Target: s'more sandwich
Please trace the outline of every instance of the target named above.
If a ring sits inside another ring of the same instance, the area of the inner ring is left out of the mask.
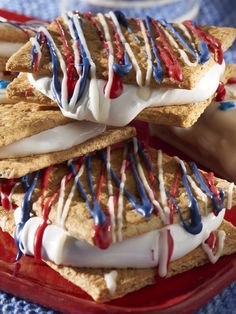
[[[13,55],[7,63],[7,70],[22,72],[19,77],[8,86],[8,98],[57,105],[65,116],[79,120],[86,120],[116,126],[124,126],[135,118],[150,122],[186,127],[193,124],[211,101],[216,91],[225,68],[223,53],[232,45],[236,35],[236,30],[232,28],[207,26],[199,26],[189,21],[177,24],[169,23],[162,19],[156,20],[148,16],[143,19],[128,18],[120,11],[94,15],[75,11],[66,13],[51,23],[47,28],[41,27],[34,39],[29,42]]]
[[[169,157],[160,150],[155,150],[138,141],[135,137],[114,145],[99,149],[57,165],[53,165],[26,175],[18,179],[5,180],[1,182],[1,196],[0,225],[3,230],[13,235],[18,249],[17,260],[24,254],[43,260],[63,277],[84,290],[97,302],[104,302],[121,297],[145,286],[155,283],[157,277],[169,277],[209,262],[216,263],[220,256],[234,253],[236,249],[236,228],[224,219],[225,212],[236,202],[235,185],[221,179],[215,178],[213,174],[200,171],[195,163],[187,163],[176,157]]]
[[[87,153],[88,151],[95,150],[99,147],[104,147],[128,138],[134,135],[135,129],[128,127],[120,129],[115,128],[111,129],[107,129],[105,125],[92,122],[78,121],[64,117],[56,107],[40,104],[28,103],[22,102],[14,104],[6,104],[0,107],[0,178],[16,178],[51,165],[60,163],[68,159],[74,158]]]
[[[6,71],[6,64],[8,59],[27,42],[29,41],[31,37],[35,37],[39,23],[20,23],[13,21],[8,20],[0,17],[0,102],[1,104],[5,103],[14,102],[14,100],[7,99],[5,90],[7,86],[17,75],[19,71]]]
[[[156,125],[151,125],[151,134],[158,137],[179,149],[192,159],[198,162],[207,168],[227,179],[236,182],[236,170],[235,166],[236,162],[236,123],[236,67],[235,63],[230,65],[227,65],[224,80],[228,83],[221,87],[220,92],[215,99],[195,124],[189,128],[184,129],[176,127]]]

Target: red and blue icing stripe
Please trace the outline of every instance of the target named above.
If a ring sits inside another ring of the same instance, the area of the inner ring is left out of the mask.
[[[210,50],[214,55],[215,61],[221,64],[223,63],[223,59],[224,55],[223,48],[221,43],[219,40],[208,33],[203,31],[199,26],[194,23],[190,21],[184,21],[183,23],[191,32],[199,37],[202,41],[206,43],[206,44]]]
[[[182,67],[171,44],[169,42],[166,36],[166,32],[178,42],[194,60],[202,64],[208,61],[210,57],[210,50],[214,55],[216,61],[221,64],[223,61],[223,50],[220,41],[212,36],[190,21],[185,21],[183,24],[192,35],[199,40],[199,44],[197,48],[195,43],[189,43],[185,37],[187,36],[181,33],[175,25],[169,23],[162,19],[156,21],[148,16],[144,20],[144,25],[152,50],[154,60],[151,60],[152,64],[153,77],[158,84],[162,82],[165,76],[169,77],[175,81],[183,81]],[[67,78],[67,104],[69,104],[75,90],[75,86],[79,86],[75,101],[77,108],[80,104],[80,101],[85,92],[91,68],[90,58],[87,54],[75,24],[78,21],[83,33],[83,22],[86,18],[95,28],[99,39],[102,43],[108,58],[110,53],[102,28],[97,19],[89,13],[83,15],[76,11],[65,14],[71,27],[67,27],[71,37],[77,46],[80,57],[80,64],[75,66],[75,59],[67,41],[63,27],[57,19],[55,23],[66,51],[66,56]],[[114,40],[113,46],[116,45],[116,61],[112,64],[113,72],[113,76],[109,98],[113,99],[120,96],[123,90],[122,83],[122,78],[130,73],[134,66],[131,56],[127,53],[125,37],[123,38],[116,28],[121,25],[131,35],[139,45],[141,40],[132,29],[126,16],[120,11],[114,11],[113,19],[106,14],[106,19],[113,32]],[[59,76],[58,61],[58,57],[54,47],[55,43],[49,38],[41,28],[40,32],[37,34],[36,39],[41,50],[46,43],[50,53],[52,65],[53,78],[52,79],[52,88],[55,99],[61,108],[66,109],[65,98],[62,102],[62,83]],[[31,53],[31,65],[36,72],[39,62],[39,52],[34,44]],[[69,107],[65,110],[77,110],[73,105],[73,109]],[[76,71],[78,65],[81,70],[80,74]],[[115,18],[119,24],[114,23]],[[141,24],[137,20],[137,25]],[[140,73],[135,77],[140,77]],[[138,85],[143,85],[140,81]],[[135,68],[137,72],[137,64]]]
[[[153,76],[157,83],[161,83],[164,77],[164,72],[163,68],[161,64],[160,57],[158,51],[156,47],[156,44],[152,34],[151,19],[151,18],[147,16],[145,19],[145,21],[144,25],[146,26],[147,32],[148,37],[151,43],[152,49],[155,59],[155,64],[153,64]]]
[[[207,44],[204,42],[206,41],[201,40],[198,47],[199,51],[198,53],[197,49],[193,49],[191,46],[185,39],[181,34],[181,33],[177,31],[176,27],[172,24],[163,19],[157,21],[164,27],[168,29],[171,33],[183,46],[191,55],[194,59],[199,61],[201,63],[199,64],[204,64],[206,62],[210,59],[210,53]]]
[[[215,188],[214,190],[218,192],[216,192],[215,193],[211,191],[203,179],[198,169],[196,164],[194,162],[190,162],[190,166],[193,172],[193,173],[197,180],[200,185],[201,189],[206,193],[211,200],[212,202],[213,207],[216,213],[218,213],[222,210],[223,206],[224,198],[224,191],[222,190],[219,191]],[[217,195],[215,194],[217,193]]]

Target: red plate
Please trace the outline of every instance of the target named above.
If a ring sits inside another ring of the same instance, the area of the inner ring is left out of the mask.
[[[154,285],[146,287],[136,292],[130,294],[124,297],[105,304],[97,304],[83,291],[63,278],[43,263],[35,262],[33,258],[28,257],[24,257],[17,263],[15,262],[16,250],[13,239],[7,234],[3,233],[0,228],[0,290],[8,292],[25,299],[60,311],[74,313],[110,313],[116,314],[131,313],[173,313],[190,313],[201,306],[222,290],[236,279],[236,254],[221,258],[215,265],[209,264],[168,279],[161,279]],[[32,18],[23,16],[0,10],[0,15],[4,17],[18,21],[25,21],[32,20]],[[161,148],[175,155],[176,151],[166,147],[162,142],[152,139],[152,146]],[[139,123],[138,126],[141,131],[139,136],[145,140],[149,140],[147,129],[145,124]],[[236,207],[227,213],[227,219],[236,226]]]

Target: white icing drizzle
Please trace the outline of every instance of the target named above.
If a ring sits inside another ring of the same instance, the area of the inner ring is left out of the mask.
[[[168,31],[168,30],[163,27],[163,26],[159,24],[160,27],[164,33],[171,44],[172,45],[177,49],[181,57],[185,64],[191,67],[194,67],[198,65],[198,60],[194,61],[196,62],[191,62],[191,61],[186,53],[180,46],[174,38]]]
[[[104,278],[107,288],[109,291],[112,296],[116,291],[117,285],[117,282],[116,284],[118,274],[117,271],[113,270],[113,271],[104,274]]]
[[[196,193],[202,200],[205,204],[205,211],[207,210],[208,200],[207,194],[202,191],[197,185],[196,183],[190,175],[187,175],[187,178],[191,186]],[[186,173],[186,169],[185,167],[185,171]]]
[[[190,43],[192,43],[192,38],[189,31],[188,30],[185,26],[184,24],[180,23],[178,23],[178,29],[179,27],[187,38]]]
[[[146,86],[149,86],[150,84],[151,79],[152,75],[152,67],[153,69],[152,62],[152,55],[151,48],[144,24],[143,20],[140,19],[139,22],[140,27],[144,41],[145,45],[146,52],[147,58],[147,63],[146,80]]]
[[[101,112],[99,104],[100,104],[99,99],[99,93],[97,81],[96,76],[96,66],[93,60],[92,59],[84,34],[77,16],[69,12],[68,15],[72,17],[77,31],[80,38],[82,44],[86,52],[90,65],[90,71],[89,92],[89,97],[92,107],[94,107],[95,111],[94,112],[96,120],[100,118]]]
[[[61,221],[62,211],[64,200],[65,192],[65,188],[66,176],[64,176],[61,181],[60,188],[59,196],[58,200],[57,211],[57,216],[56,220],[58,225],[61,225]]]
[[[114,54],[111,37],[110,34],[108,25],[106,21],[106,19],[103,14],[99,13],[98,12],[97,16],[103,28],[104,33],[107,46],[108,46],[109,55],[108,56],[108,80],[104,93],[106,98],[110,99],[110,92],[111,90],[114,73],[113,69],[114,59]]]
[[[108,207],[110,216],[111,226],[112,239],[112,243],[115,243],[116,241],[116,237],[115,230],[116,226],[115,215],[115,208],[113,188],[111,177],[111,148],[109,145],[107,148],[107,161],[106,165],[107,171],[107,182],[109,198],[108,199]]]
[[[42,56],[41,48],[39,43],[36,38],[37,37],[32,37],[31,36],[30,41],[32,45],[36,51],[36,52],[38,55],[38,63],[39,63]]]
[[[74,182],[71,188],[70,192],[63,208],[62,207],[61,205],[64,199],[60,200],[60,196],[64,198],[64,191],[61,190],[65,190],[65,182],[62,182],[61,185],[59,200],[58,205],[57,213],[58,221],[59,225],[63,227],[64,229],[65,222],[69,212],[72,199],[73,199],[75,191],[76,191],[76,187],[78,179],[81,177],[84,171],[84,163],[83,163],[80,168],[75,178],[74,177]],[[59,204],[60,202],[60,206],[59,208]],[[70,161],[68,162],[73,162],[71,161]],[[65,178],[64,176],[63,180]]]
[[[138,85],[141,86],[143,85],[142,78],[142,73],[136,58],[129,44],[126,40],[122,32],[120,25],[114,12],[110,11],[108,14],[108,15],[112,20],[114,24],[122,42],[129,56],[134,67],[136,71],[136,80]]]
[[[224,231],[222,230],[220,230],[217,235],[217,250],[215,254],[214,254],[212,250],[207,243],[203,242],[202,245],[203,250],[204,250],[208,257],[211,263],[216,263],[222,254],[224,247],[224,243],[226,235]]]
[[[170,212],[169,211],[169,207],[167,205],[168,209],[164,207],[164,211],[160,204],[155,198],[153,191],[148,183],[148,180],[147,180],[142,167],[141,164],[138,154],[138,149],[137,138],[134,138],[133,140],[134,146],[134,150],[135,156],[138,172],[140,176],[141,180],[148,195],[153,204],[158,211],[161,219],[163,222],[164,223],[168,224],[169,218],[166,217],[166,213]]]
[[[66,65],[60,51],[54,41],[52,37],[48,31],[45,27],[40,27],[38,32],[42,32],[48,37],[52,44],[56,54],[63,74],[62,81],[61,86],[62,84],[61,95],[62,95],[61,99],[62,105],[65,110],[69,110],[68,103],[67,84],[67,76]]]
[[[232,208],[232,202],[233,194],[233,190],[235,186],[233,182],[231,182],[228,187],[227,196],[228,196],[227,203],[227,208],[228,210]]]
[[[205,210],[207,210],[208,198],[206,193],[205,193],[198,187],[196,183],[191,176],[187,174],[187,170],[185,165],[183,161],[177,157],[176,158],[176,159],[181,166],[191,186],[195,192],[202,200],[205,204]]]
[[[170,222],[170,209],[167,202],[167,197],[165,189],[164,180],[163,170],[162,161],[162,151],[160,150],[158,150],[158,156],[157,160],[158,172],[159,185],[161,201],[163,206],[164,215],[165,219],[164,222],[165,224],[169,224]]]
[[[117,216],[117,226],[118,240],[120,243],[123,239],[122,233],[123,221],[123,217],[124,199],[124,190],[126,178],[126,172],[125,174],[126,169],[126,165],[127,159],[126,161],[127,151],[127,144],[124,149],[123,156],[123,160],[120,172],[121,178],[119,189],[118,203]]]
[[[14,193],[15,192],[17,187],[22,184],[19,182],[17,182],[12,188],[8,197],[10,207],[9,210],[12,210],[13,209],[12,204],[13,204],[12,199],[12,197]]]

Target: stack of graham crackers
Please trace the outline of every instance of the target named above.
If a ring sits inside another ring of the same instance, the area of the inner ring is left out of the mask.
[[[0,163],[1,193],[0,227],[14,237],[18,251],[17,260],[24,254],[42,260],[68,280],[82,288],[97,302],[105,302],[125,295],[155,282],[156,276],[169,277],[209,262],[215,263],[223,255],[236,252],[236,228],[224,219],[225,212],[235,204],[236,198],[234,184],[198,169],[194,162],[187,163],[176,157],[170,157],[160,150],[156,150],[136,138],[136,130],[128,125],[133,119],[185,128],[194,124],[215,96],[230,73],[229,67],[226,78],[223,54],[232,44],[236,36],[236,29],[230,28],[199,26],[189,21],[179,24],[172,24],[162,20],[156,21],[150,17],[139,19],[129,19],[120,11],[94,15],[90,13],[69,12],[58,18],[47,27],[41,26],[36,34],[7,61],[6,71],[21,72],[7,87],[8,102],[0,107]],[[3,25],[11,30],[15,26]]]

